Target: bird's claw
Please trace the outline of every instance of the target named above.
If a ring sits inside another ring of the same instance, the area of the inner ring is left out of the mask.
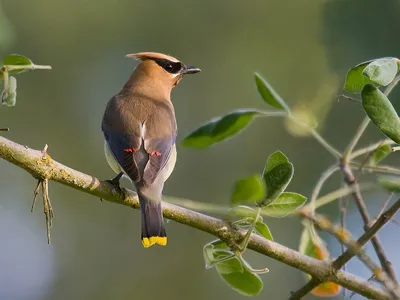
[[[121,171],[117,176],[112,179],[106,180],[104,181],[110,184],[116,189],[120,191],[122,193],[124,193],[123,189],[120,186],[120,179],[122,178],[123,174]],[[101,197],[100,199],[101,203],[103,200]]]

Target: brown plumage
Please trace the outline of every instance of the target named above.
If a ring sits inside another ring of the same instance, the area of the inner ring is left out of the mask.
[[[176,159],[176,149],[175,144],[177,129],[174,109],[170,97],[172,88],[177,85],[184,75],[200,72],[198,68],[186,66],[173,57],[159,53],[148,52],[126,55],[141,60],[119,93],[112,98],[107,105],[103,118],[102,129],[106,140],[105,149],[107,159],[112,169],[118,173],[122,172],[129,177],[134,184],[138,193],[142,216],[142,243],[146,247],[156,244],[165,245],[167,241],[161,209],[161,197],[164,183],[170,175],[175,165]]]

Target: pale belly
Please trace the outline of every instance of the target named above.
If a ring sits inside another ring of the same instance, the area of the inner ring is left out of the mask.
[[[169,178],[175,166],[177,157],[176,145],[174,144],[169,158],[167,163],[162,171],[160,175],[164,177],[164,182]],[[106,159],[109,165],[114,172],[118,174],[121,172],[123,172],[125,176],[129,178],[120,166],[114,157],[106,141],[104,143],[104,150]]]

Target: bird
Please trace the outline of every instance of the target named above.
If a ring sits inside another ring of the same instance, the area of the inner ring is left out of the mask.
[[[105,139],[104,146],[106,160],[113,171],[119,175],[109,181],[116,187],[120,189],[119,182],[122,177],[126,176],[133,183],[139,199],[141,215],[141,237],[142,245],[147,248],[156,244],[163,246],[167,245],[167,237],[163,218],[161,202],[164,183],[170,176],[176,164],[177,153],[176,149],[177,125],[174,107],[171,101],[171,91],[185,75],[199,73],[200,69],[193,66],[188,66],[172,56],[155,52],[138,52],[140,53],[127,54],[126,57],[135,59],[139,62],[120,91],[109,100],[104,111],[101,128]]]

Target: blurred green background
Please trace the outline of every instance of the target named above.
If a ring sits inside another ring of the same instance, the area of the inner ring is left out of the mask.
[[[232,110],[244,107],[266,108],[255,89],[253,71],[260,72],[294,109],[314,114],[321,124],[320,129],[325,137],[340,149],[345,147],[364,115],[357,102],[337,101],[347,69],[362,61],[381,56],[399,56],[400,42],[398,38],[400,1],[363,0],[211,1],[79,0],[59,1],[43,0],[27,1],[7,0],[0,2],[0,54],[17,53],[28,56],[37,64],[50,64],[54,70],[29,72],[18,76],[17,106],[13,108],[0,107],[0,127],[11,127],[5,137],[40,150],[46,143],[53,158],[71,167],[104,179],[115,176],[103,157],[103,140],[100,124],[106,103],[121,87],[137,63],[124,57],[127,53],[143,51],[164,52],[203,69],[199,75],[186,77],[173,92],[179,130],[179,141],[204,121]],[[29,213],[35,181],[27,172],[0,160],[0,299],[117,299],[244,299],[222,282],[215,271],[204,269],[202,247],[212,236],[173,222],[167,224],[169,247],[142,248],[140,241],[140,216],[138,212],[118,205],[111,204],[55,183],[50,183],[50,195],[55,213],[51,245],[47,246],[43,210],[39,200],[34,213]],[[165,188],[165,194],[214,203],[227,203],[234,180],[261,171],[267,156],[278,149],[287,154],[296,167],[294,180],[288,189],[309,196],[321,172],[335,160],[312,139],[289,135],[282,119],[259,119],[241,135],[208,149],[199,151],[178,146],[178,163]],[[263,275],[264,290],[257,299],[285,299],[305,282],[301,272],[250,251],[247,255],[254,268],[269,267],[270,273]],[[276,241],[294,249],[298,248],[301,226],[298,217],[267,220]],[[380,235],[393,264],[399,266],[397,226],[390,223]],[[387,195],[378,192],[366,196],[373,217]],[[356,235],[362,232],[361,221],[351,206],[348,226]],[[347,269],[368,279],[370,273],[355,260]],[[380,138],[379,131],[371,126],[362,141],[364,145]],[[321,210],[338,221],[337,202]],[[328,182],[324,192],[340,187],[341,182],[339,174]],[[324,235],[335,257],[340,251],[338,244]],[[400,96],[398,90],[393,93],[392,100]]]

